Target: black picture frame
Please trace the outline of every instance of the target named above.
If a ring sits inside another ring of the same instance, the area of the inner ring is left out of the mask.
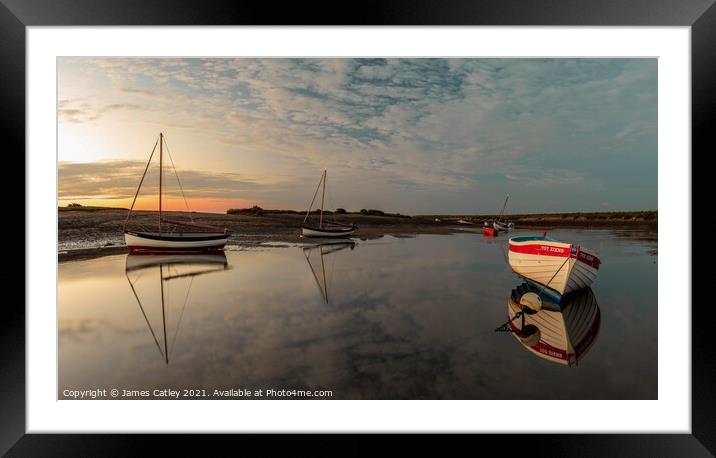
[[[692,161],[712,150],[711,127],[716,104],[716,7],[713,0],[516,0],[372,1],[353,4],[286,2],[191,2],[187,0],[0,0],[0,112],[2,117],[5,157],[25,158],[25,78],[26,26],[152,25],[430,25],[453,26],[469,25],[566,26],[691,26],[692,104]],[[449,439],[452,446],[474,447],[474,440],[480,441],[480,451],[491,445],[534,455],[565,456],[600,456],[616,453],[620,456],[710,456],[716,454],[715,389],[716,366],[708,317],[710,304],[685,294],[683,304],[669,304],[674,307],[691,307],[691,316],[702,321],[702,325],[692,327],[692,434],[629,434],[463,435]],[[0,368],[0,451],[14,457],[70,453],[84,455],[125,455],[145,451],[146,442],[162,440],[162,448],[168,445],[187,451],[199,436],[102,434],[98,435],[25,434],[25,308],[8,299],[0,325]],[[337,454],[371,453],[378,447],[377,438],[365,435],[351,436],[345,442],[343,436],[334,435],[323,440],[322,447]],[[248,444],[261,446],[264,453],[278,447],[299,450],[305,442],[304,436],[290,435],[279,441],[268,441],[265,436],[241,437],[242,449]],[[413,448],[428,452],[433,445],[426,436],[411,436],[401,441],[401,450]],[[211,436],[211,450],[235,439],[230,436]],[[708,284],[698,280],[707,274],[693,266],[692,284]],[[699,197],[694,176],[692,196]]]

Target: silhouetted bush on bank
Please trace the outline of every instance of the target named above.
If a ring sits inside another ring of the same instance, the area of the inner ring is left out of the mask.
[[[259,206],[254,206],[250,208],[242,208],[238,209],[234,208],[228,209],[226,213],[230,215],[232,214],[241,215],[257,216],[273,214],[305,214],[305,212],[293,210],[278,210],[264,209]],[[362,209],[358,212],[350,212],[343,208],[338,208],[334,211],[324,209],[323,214],[355,215],[358,214],[369,216],[407,218],[411,218],[411,216],[398,213],[387,213],[383,211],[375,209]],[[320,214],[320,208],[309,212],[313,215]]]

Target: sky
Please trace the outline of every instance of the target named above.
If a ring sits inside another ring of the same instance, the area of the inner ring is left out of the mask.
[[[67,57],[58,59],[58,202],[129,207],[160,131],[164,133],[169,151],[163,159],[174,165],[188,202],[183,201],[174,171],[165,166],[169,209],[218,212],[250,206],[302,210],[308,207],[323,170],[327,170],[326,208],[376,209],[407,214],[498,214],[506,195],[511,195],[506,213],[643,210],[657,210],[657,59],[507,59],[181,58],[89,58]],[[157,208],[158,158],[155,153],[137,202],[137,208]]]

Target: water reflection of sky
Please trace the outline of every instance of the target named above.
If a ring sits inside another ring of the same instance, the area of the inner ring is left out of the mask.
[[[183,275],[197,268],[189,265],[151,266],[125,273],[126,255],[60,264],[59,273],[59,392],[66,388],[285,388],[333,390],[336,398],[418,399],[567,398],[654,399],[657,395],[657,257],[651,254],[657,242],[612,235],[611,231],[579,231],[562,229],[549,233],[554,237],[581,243],[599,252],[604,263],[593,288],[601,313],[601,328],[595,344],[574,368],[564,367],[534,356],[508,334],[493,331],[507,319],[507,298],[519,281],[506,264],[503,251],[506,238],[490,240],[473,234],[408,238],[387,237],[323,255],[312,253],[310,266],[301,247],[226,252],[229,268],[198,276]],[[164,317],[161,305],[160,274],[174,278],[164,281]],[[325,272],[329,301],[321,294]],[[142,306],[138,305],[128,281],[129,275]]]

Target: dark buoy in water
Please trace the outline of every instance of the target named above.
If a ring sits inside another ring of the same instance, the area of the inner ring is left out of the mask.
[[[541,337],[541,333],[538,327],[533,324],[528,324],[524,326],[519,330],[514,331],[515,334],[523,344],[529,347],[532,347],[539,343]]]
[[[539,312],[542,308],[542,301],[539,295],[533,292],[527,292],[521,296],[519,303],[520,307],[528,314],[535,313]]]

